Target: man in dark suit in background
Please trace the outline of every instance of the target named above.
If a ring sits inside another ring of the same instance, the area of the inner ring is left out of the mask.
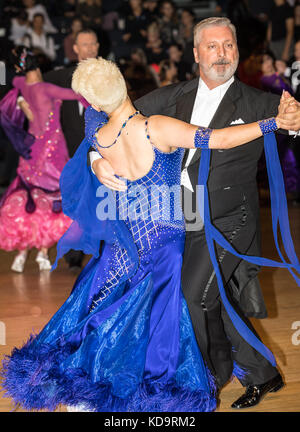
[[[80,144],[84,137],[84,109],[81,103],[77,101],[63,101],[61,111],[61,122],[63,131],[67,144],[70,158],[72,157]],[[73,48],[78,57],[78,62],[89,58],[96,58],[98,54],[99,46],[96,33],[92,30],[86,29],[78,32]],[[43,75],[44,81],[63,87],[71,88],[72,76],[77,64],[75,64],[68,67],[51,71]]]
[[[70,157],[72,157],[82,141],[84,137],[84,107],[80,102],[73,100],[75,101],[63,101],[61,109],[61,119],[62,129],[65,136],[69,154]],[[78,57],[78,62],[89,58],[96,58],[98,54],[99,46],[96,33],[90,29],[86,29],[78,32],[73,49]],[[64,68],[51,71],[43,75],[44,80],[59,86],[67,88],[71,88],[72,76],[77,64]],[[77,271],[81,266],[84,255],[82,251],[74,251],[72,250],[64,256],[69,265],[70,270]]]
[[[221,128],[234,124],[251,122],[276,115],[280,97],[248,87],[233,77],[238,64],[238,52],[235,29],[227,18],[211,18],[201,22],[195,27],[194,40],[194,57],[199,66],[200,79],[172,85],[156,90],[136,101],[134,106],[147,116],[157,114],[166,115],[199,125],[214,128]],[[233,325],[220,298],[218,286],[207,245],[202,221],[198,213],[192,221],[185,201],[184,210],[187,226],[184,260],[182,272],[182,287],[189,309],[199,347],[208,366],[215,377],[219,389],[235,374],[246,389],[245,393],[232,406],[236,408],[244,408],[258,404],[265,394],[279,390],[283,385],[280,373],[258,352],[242,338]],[[263,140],[259,139],[244,146],[226,151],[213,150],[208,185],[212,222],[241,254],[260,255],[259,236],[259,206],[256,179],[257,163],[263,151]],[[245,307],[252,296],[249,292],[250,286],[259,287],[256,278],[259,268],[242,261],[219,247],[217,252],[226,286],[227,295],[233,307],[253,333],[258,336],[246,316],[251,314]],[[182,183],[185,190],[190,193],[192,201],[196,202],[196,189],[201,151],[194,149],[186,152],[183,162]],[[109,187],[118,189],[120,181],[112,176],[113,170],[104,159],[97,160],[97,155],[91,151],[89,157],[93,169],[100,181]],[[294,114],[296,131],[300,128],[300,109],[298,106]],[[261,296],[256,302],[256,311],[263,301]]]

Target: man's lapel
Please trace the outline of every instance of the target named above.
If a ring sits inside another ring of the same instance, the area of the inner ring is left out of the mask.
[[[232,120],[232,116],[236,109],[236,105],[235,101],[239,98],[241,93],[238,80],[236,78],[225,94],[218,108],[209,125],[209,128],[222,128]],[[195,153],[190,163],[191,164],[195,163],[199,159],[201,155],[201,151],[199,148]]]
[[[182,95],[177,99],[176,104],[176,118],[185,122],[190,123],[194,104],[198,88],[199,78],[188,83],[185,87]],[[186,160],[188,155],[188,150],[186,150],[183,159],[182,166],[184,166]]]

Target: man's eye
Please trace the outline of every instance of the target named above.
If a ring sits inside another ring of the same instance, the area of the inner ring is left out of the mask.
[[[228,46],[226,47],[232,48],[233,46],[234,45],[230,43],[226,45]]]
[[[215,45],[209,45],[208,48],[210,49],[215,48]]]

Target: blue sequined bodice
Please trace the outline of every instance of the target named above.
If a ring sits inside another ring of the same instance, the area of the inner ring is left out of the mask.
[[[151,248],[160,238],[163,242],[167,237],[170,241],[173,237],[184,235],[184,222],[181,205],[181,190],[180,186],[181,166],[184,150],[178,149],[171,153],[165,153],[152,146],[154,154],[154,162],[149,172],[140,179],[133,181],[127,181],[127,188],[126,192],[117,193],[117,206],[120,218],[125,222],[132,234],[135,242],[140,253]],[[87,138],[98,152],[94,138],[96,129],[107,123],[108,119],[107,115],[103,112],[98,112],[90,107],[85,112],[86,128],[85,133]],[[150,137],[147,130],[147,121],[146,123],[146,135],[150,142]]]
[[[133,181],[127,181],[127,192],[118,194],[118,206],[120,215],[127,225],[131,232],[138,247],[139,251],[151,249],[156,242],[166,236],[170,239],[174,236],[181,235],[184,231],[184,222],[181,205],[181,190],[180,186],[181,166],[184,150],[178,149],[171,153],[164,153],[153,146],[154,156],[154,161],[152,167],[148,173],[140,179]],[[125,217],[123,217],[125,208]]]

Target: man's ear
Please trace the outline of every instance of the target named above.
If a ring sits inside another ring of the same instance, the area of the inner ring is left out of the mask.
[[[196,63],[199,63],[199,59],[197,50],[194,46],[193,50],[194,58]]]
[[[73,44],[73,48],[74,52],[78,55],[79,53],[78,48],[76,44]]]

